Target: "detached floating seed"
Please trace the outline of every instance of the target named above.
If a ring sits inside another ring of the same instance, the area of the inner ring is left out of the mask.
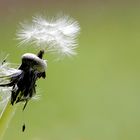
[[[25,122],[22,127],[22,132],[26,131],[25,130]]]

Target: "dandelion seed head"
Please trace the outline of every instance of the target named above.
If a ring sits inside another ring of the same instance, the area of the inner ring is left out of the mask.
[[[18,32],[17,35],[17,39],[20,40],[20,45],[28,44],[32,44],[40,48],[45,49],[48,51],[55,52],[62,55],[74,55],[75,53],[75,49],[77,45],[76,40],[80,30],[80,26],[79,26],[78,22],[71,18],[67,16],[59,17],[54,18],[50,20],[43,18],[45,17],[39,16],[35,16],[34,18],[33,16],[32,22],[31,24],[23,23],[21,24],[21,28]]]
[[[10,80],[10,76],[14,74],[20,73],[21,71],[15,68],[17,66],[14,64],[12,64],[8,62],[6,62],[6,58],[2,59],[4,60],[0,60],[0,84],[5,84],[9,82]],[[0,87],[0,117],[1,117],[5,108],[7,104],[10,99],[11,95],[11,92],[12,88],[10,87]]]

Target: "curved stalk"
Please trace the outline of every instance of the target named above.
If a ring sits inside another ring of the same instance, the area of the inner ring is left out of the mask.
[[[6,129],[7,129],[12,117],[13,117],[14,113],[15,113],[16,107],[11,105],[10,101],[9,101],[3,111],[0,117],[0,140],[2,140],[3,137],[6,131]]]

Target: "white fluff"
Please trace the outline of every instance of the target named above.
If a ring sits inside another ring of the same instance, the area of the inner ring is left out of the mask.
[[[16,74],[21,73],[21,70],[19,70],[15,68],[13,67],[15,67],[14,64],[9,63],[7,62],[3,62],[5,63],[0,62],[0,84],[4,84],[8,82],[9,82],[9,76],[13,74]]]
[[[62,55],[71,55],[75,54],[74,48],[75,49],[77,44],[76,41],[77,35],[79,34],[80,28],[78,22],[71,18],[67,16],[51,19],[53,20],[48,20],[40,16],[35,16],[37,17],[33,17],[32,22],[31,24],[21,24],[21,28],[18,32],[17,35],[17,39],[21,41],[20,44],[20,45],[27,44],[33,44],[37,46],[47,50],[47,51],[51,51],[56,52]]]
[[[11,88],[9,88],[5,87],[7,88],[4,87],[0,88],[0,119],[2,115],[4,110],[5,110],[5,108],[7,104],[10,99],[11,95]]]
[[[15,74],[21,72],[20,70],[14,68],[14,66],[12,67],[11,63],[5,62],[0,61],[0,84],[5,84],[9,82],[10,80],[10,75]],[[11,96],[11,87],[0,87],[0,117],[1,117],[4,110]]]

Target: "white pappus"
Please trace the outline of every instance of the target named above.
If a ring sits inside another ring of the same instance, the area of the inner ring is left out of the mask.
[[[73,19],[68,16],[58,17],[53,18],[50,20],[43,18],[45,17],[40,16],[36,16],[32,18],[32,23],[22,23],[20,24],[21,26],[17,33],[17,39],[21,41],[19,44],[19,45],[32,44],[36,47],[37,47],[48,50],[49,51],[57,53],[61,55],[72,55],[76,54],[75,49],[77,45],[76,40],[80,30],[80,27],[77,21]]]

